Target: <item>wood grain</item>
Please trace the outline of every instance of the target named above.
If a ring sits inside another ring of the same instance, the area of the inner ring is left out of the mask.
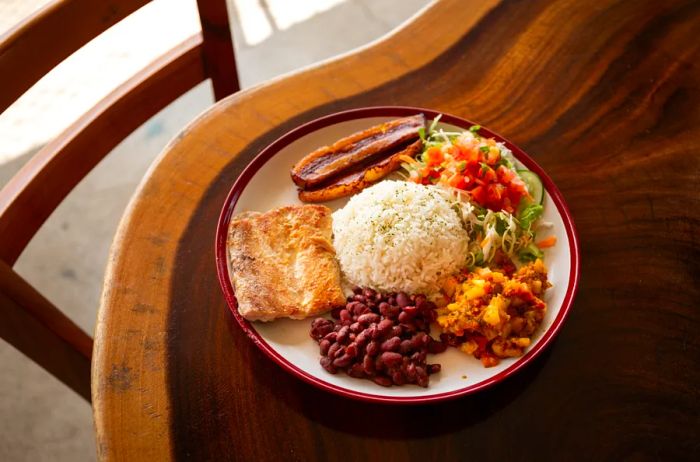
[[[441,459],[532,460],[695,460],[699,455],[698,327],[700,198],[695,186],[700,177],[700,43],[695,39],[700,21],[700,3],[687,1],[576,2],[571,0],[514,2],[439,1],[403,29],[368,48],[228,98],[198,118],[165,151],[125,213],[113,250],[97,326],[93,392],[99,452],[102,459],[285,460],[432,460]],[[582,278],[573,310],[555,345],[523,372],[488,391],[444,404],[418,407],[387,407],[354,402],[327,394],[296,380],[262,355],[230,320],[217,284],[212,249],[217,216],[226,194],[240,171],[263,147],[291,128],[326,113],[373,104],[399,104],[429,107],[481,122],[520,145],[546,169],[566,198],[578,229],[582,252]]]

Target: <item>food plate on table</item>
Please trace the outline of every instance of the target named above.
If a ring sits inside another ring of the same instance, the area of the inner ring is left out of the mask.
[[[477,391],[499,382],[526,365],[548,345],[560,329],[573,302],[579,275],[579,251],[574,225],[562,195],[544,171],[524,151],[488,129],[461,118],[427,109],[408,107],[373,107],[350,110],[319,118],[289,132],[261,151],[235,182],[223,206],[216,234],[216,261],[219,280],[227,303],[238,324],[263,352],[294,375],[325,390],[356,399],[390,403],[436,402]]]

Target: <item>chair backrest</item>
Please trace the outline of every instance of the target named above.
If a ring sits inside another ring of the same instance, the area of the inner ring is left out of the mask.
[[[122,84],[62,133],[39,150],[0,191],[0,336],[88,400],[90,400],[90,364],[92,352],[92,339],[11,268],[40,227],[65,197],[96,164],[130,133],[182,94],[207,78],[212,80],[215,100],[219,100],[237,91],[239,87],[231,32],[225,0],[197,0],[202,31],[178,45]],[[9,106],[49,71],[92,39],[146,4],[149,0],[54,0],[0,37],[0,113]]]

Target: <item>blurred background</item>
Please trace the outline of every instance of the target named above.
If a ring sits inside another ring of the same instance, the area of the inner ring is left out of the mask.
[[[109,246],[124,209],[150,163],[173,136],[193,118],[213,103],[210,84],[203,82],[151,119],[124,141],[84,179],[53,214],[23,253],[14,269],[89,333],[93,332]],[[155,0],[88,44],[48,74],[0,116],[0,187],[4,185],[38,149],[130,76],[199,29],[195,0]],[[272,78],[364,45],[391,31],[426,5],[429,0],[228,0],[241,85],[243,89]],[[0,339],[0,461],[82,461],[95,459],[91,407],[73,392]],[[50,1],[46,0],[0,0],[0,35]]]

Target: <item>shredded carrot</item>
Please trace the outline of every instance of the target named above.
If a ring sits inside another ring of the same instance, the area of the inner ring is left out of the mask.
[[[552,247],[556,244],[557,238],[556,240],[556,236],[550,236],[536,243],[536,246],[541,249]]]
[[[399,159],[404,161],[410,164],[417,164],[418,162],[413,158],[407,155],[403,154],[399,156]]]

